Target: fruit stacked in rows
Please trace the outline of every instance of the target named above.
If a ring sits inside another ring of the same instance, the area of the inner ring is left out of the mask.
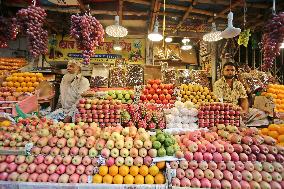
[[[135,104],[127,105],[127,107],[123,110],[121,115],[122,117],[122,124],[125,126],[134,126],[139,128],[150,129],[164,129],[166,126],[165,117],[164,119],[163,111],[159,109],[154,105],[149,104],[145,104],[139,103],[140,104]]]
[[[79,113],[75,115],[76,119],[75,122],[77,123],[83,121],[81,122],[93,123],[91,122],[99,123],[100,128],[101,127],[110,126],[115,126],[120,125],[120,121],[122,105],[120,101],[118,100],[105,100],[95,99],[83,98],[79,100],[79,104],[77,104],[77,106]]]
[[[279,146],[274,146],[275,142],[273,138],[267,136],[263,137],[259,135],[259,130],[255,128],[238,128],[234,126],[226,126],[220,123],[217,127],[213,127],[211,131],[207,131],[203,130],[199,131],[189,132],[184,135],[177,135],[175,136],[178,141],[183,153],[178,156],[186,159],[178,163],[179,162],[170,162],[171,169],[176,169],[176,177],[172,179],[171,183],[175,186],[191,187],[196,188],[269,188],[283,188],[283,176],[284,148]]]
[[[140,167],[135,165],[129,166],[124,165],[120,166],[113,165],[109,167],[107,166],[100,166],[97,174],[93,176],[93,183],[119,184],[164,184],[165,182],[165,178],[161,171],[164,167],[165,163],[163,162],[161,163],[157,163],[157,165],[153,165],[149,167],[145,165],[141,165]]]
[[[1,58],[0,59],[0,73],[7,74],[7,72],[11,72],[15,71],[19,69],[25,65],[27,63],[25,59],[19,58],[11,58],[3,57]]]
[[[105,97],[104,95],[104,99],[114,99],[122,101],[120,102],[124,104],[126,104],[124,103],[131,104],[133,102],[134,98],[134,94],[133,90],[109,90],[111,91],[107,91]]]
[[[45,80],[42,74],[43,73],[33,73],[25,72],[23,73],[14,73],[10,76],[8,76],[2,84],[3,87],[8,87],[18,92],[34,92],[34,91],[41,81]]]
[[[173,96],[174,90],[174,85],[172,84],[163,84],[162,85],[161,80],[148,80],[146,87],[144,88],[140,97],[140,100],[143,102],[147,102],[161,104],[166,104],[170,103],[173,104],[175,101],[175,96]]]
[[[222,124],[229,124],[239,126],[240,124],[240,112],[241,108],[232,104],[226,103],[204,103],[200,105],[199,109],[198,118],[199,118],[198,123],[200,127],[212,127],[217,124],[221,123]]]
[[[271,124],[267,127],[269,128],[265,128],[261,129],[261,134],[272,137],[273,138],[276,140],[278,145],[284,146],[284,124]]]
[[[181,100],[182,102],[189,101],[194,102],[192,103],[198,104],[202,102],[216,102],[218,101],[215,95],[206,87],[200,86],[202,85],[192,84],[183,84],[179,87],[180,91],[178,96],[182,99]]]
[[[270,84],[269,84],[267,88],[267,92],[263,92],[262,95],[268,97],[272,97],[274,102],[276,106],[275,108],[275,112],[284,112],[284,85]]]

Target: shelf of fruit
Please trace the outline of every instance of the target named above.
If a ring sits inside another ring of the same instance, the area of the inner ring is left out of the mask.
[[[26,60],[22,58],[6,58],[2,57],[1,59],[0,57],[0,73],[5,74],[7,74],[7,72],[11,72],[16,71],[27,64]]]
[[[149,133],[142,128],[130,127],[122,128],[121,126],[101,128],[95,123],[85,124],[81,122],[76,125],[72,123],[66,124],[60,122],[55,124],[52,120],[33,118],[21,119],[16,125],[4,126],[0,127],[0,148],[10,148],[21,147],[30,142],[34,145],[29,155],[0,155],[0,180],[5,181],[34,182],[85,183],[90,182],[90,176],[93,183],[120,184],[156,184],[165,186],[166,179],[163,173],[165,166],[165,162],[152,163],[152,159],[157,156],[163,156],[167,154],[174,155],[178,147],[173,136],[159,131],[157,137],[150,137]],[[98,171],[94,175],[94,170]]]
[[[276,85],[270,84],[269,84],[266,92],[262,92],[261,95],[268,97],[272,97],[275,104],[275,108],[274,111],[280,113],[284,113],[284,85],[280,85],[274,84]]]

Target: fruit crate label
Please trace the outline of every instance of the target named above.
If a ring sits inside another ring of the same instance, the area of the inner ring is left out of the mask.
[[[33,143],[29,143],[25,144],[25,154],[27,155],[31,155],[31,150],[33,147]]]
[[[93,176],[92,175],[88,175],[87,179],[87,183],[92,183],[92,180]]]

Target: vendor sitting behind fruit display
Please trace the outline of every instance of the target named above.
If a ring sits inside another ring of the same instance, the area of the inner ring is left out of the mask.
[[[67,69],[68,73],[63,76],[60,86],[60,92],[59,101],[57,107],[58,109],[53,112],[50,116],[54,119],[58,120],[62,120],[67,123],[72,122],[72,118],[74,118],[74,113],[75,115],[77,101],[81,98],[81,94],[89,89],[90,85],[88,79],[82,76],[81,73],[81,63],[75,60],[71,60],[68,62]]]
[[[235,78],[237,70],[236,65],[232,62],[228,62],[223,65],[223,77],[214,83],[213,89],[213,93],[215,94],[217,98],[224,102],[231,103],[241,106],[243,115],[247,114],[249,110],[249,105],[247,96],[246,91],[242,83]]]

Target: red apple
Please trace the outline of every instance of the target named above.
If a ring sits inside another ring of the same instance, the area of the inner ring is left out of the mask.
[[[148,94],[147,97],[148,100],[151,100],[152,99],[152,95],[150,94]]]

